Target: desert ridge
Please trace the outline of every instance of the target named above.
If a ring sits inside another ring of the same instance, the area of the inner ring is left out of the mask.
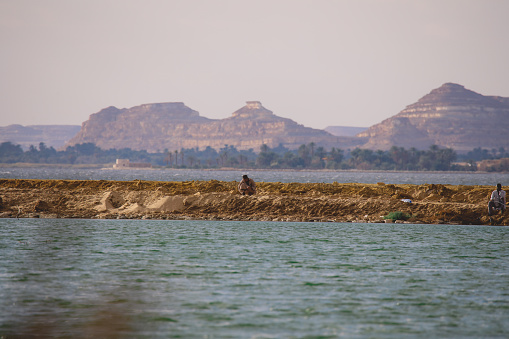
[[[472,225],[509,225],[508,215],[495,215],[491,223],[487,213],[488,198],[493,190],[492,186],[477,186],[428,184],[420,185],[401,184],[321,183],[299,183],[257,182],[257,195],[243,196],[237,192],[237,183],[213,180],[207,181],[166,182],[160,181],[52,180],[18,179],[0,179],[0,217],[5,218],[155,219],[232,220],[257,221],[335,222],[406,223]]]

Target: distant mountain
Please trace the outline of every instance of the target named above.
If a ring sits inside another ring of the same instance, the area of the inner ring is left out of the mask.
[[[63,146],[91,142],[104,149],[115,148],[130,148],[134,150],[146,150],[150,152],[198,147],[202,149],[208,146],[218,149],[230,144],[240,150],[251,149],[258,151],[263,143],[272,148],[282,145],[291,149],[310,143],[328,148],[352,149],[358,147],[384,151],[394,146],[408,148],[426,149],[433,145],[452,148],[460,152],[469,151],[478,147],[489,149],[509,148],[509,140],[505,134],[509,129],[509,97],[485,96],[469,90],[458,84],[446,83],[423,97],[397,114],[363,131],[361,127],[330,126],[324,131],[303,126],[290,119],[279,117],[256,101],[248,101],[245,106],[234,112],[227,119],[211,119],[200,116],[198,112],[180,102],[147,104],[129,108],[108,107],[92,115],[80,126],[30,126],[12,125],[0,128],[0,142],[7,141],[22,145],[25,149],[40,142],[59,149]]]
[[[119,149],[127,147],[136,150],[146,150],[150,152],[167,150],[177,150],[183,148],[198,148],[202,149],[209,146],[218,150],[228,144],[240,150],[252,149],[258,152],[263,143],[272,148],[281,145],[291,149],[296,149],[301,145],[313,142],[318,146],[342,148],[347,143],[354,145],[361,144],[357,139],[341,138],[324,131],[303,126],[290,119],[280,117],[275,115],[258,101],[248,101],[246,105],[233,113],[229,118],[216,120],[202,117],[195,111],[180,102],[147,104],[126,109],[120,109],[113,107],[109,107],[91,115],[88,120],[83,123],[80,132],[66,144],[70,145],[91,142],[104,149],[114,148]]]
[[[490,149],[503,147],[509,150],[509,140],[506,135],[509,130],[509,98],[482,95],[467,89],[460,85],[451,83],[446,83],[423,97],[415,103],[408,106],[396,115],[370,127],[367,131],[358,134],[358,137],[368,138],[368,142],[362,145],[361,148],[378,149],[386,150],[394,146],[409,148],[425,149],[432,145],[452,148],[458,151],[468,151],[478,147]]]
[[[353,137],[362,132],[366,131],[369,127],[360,127],[338,126],[329,126],[324,129],[324,130],[332,134],[332,135],[344,137]]]
[[[0,142],[10,141],[12,143],[21,145],[24,149],[28,149],[32,145],[38,147],[41,141],[48,147],[60,148],[80,131],[80,126],[76,125],[34,125],[24,126],[16,124],[3,127],[0,127]]]

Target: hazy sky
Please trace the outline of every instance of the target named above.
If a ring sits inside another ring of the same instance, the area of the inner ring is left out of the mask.
[[[12,124],[81,124],[89,115],[109,106],[124,108],[155,102],[181,102],[208,118],[224,119],[251,100],[257,100],[277,115],[292,119],[306,126],[320,128],[332,125],[369,126],[388,118],[444,83],[455,82],[484,95],[509,96],[509,0],[230,0],[0,0],[0,126]]]

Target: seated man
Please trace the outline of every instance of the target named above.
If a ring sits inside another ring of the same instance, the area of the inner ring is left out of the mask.
[[[239,182],[238,188],[239,192],[243,195],[252,195],[256,193],[256,187],[255,182],[246,175],[243,175],[243,179]]]
[[[506,192],[501,189],[501,185],[499,182],[497,185],[497,189],[492,192],[488,206],[488,211],[490,218],[492,215],[494,210],[500,210],[504,213],[506,206]]]

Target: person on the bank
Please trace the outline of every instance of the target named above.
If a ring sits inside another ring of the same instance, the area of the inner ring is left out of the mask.
[[[254,181],[246,175],[243,175],[243,179],[239,182],[238,188],[239,192],[243,195],[252,195],[256,193],[256,186]]]
[[[502,188],[501,184],[499,182],[497,185],[497,189],[492,192],[488,206],[488,211],[490,218],[492,215],[494,210],[499,210],[503,213],[505,211],[506,205],[506,193]]]

